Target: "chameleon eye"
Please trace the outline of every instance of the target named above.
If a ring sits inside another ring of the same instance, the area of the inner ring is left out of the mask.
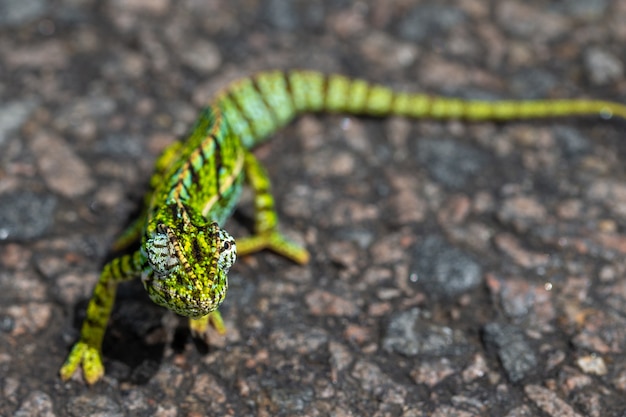
[[[218,264],[219,268],[225,273],[226,273],[236,260],[236,245],[234,240],[225,230],[219,230],[219,238],[221,241],[221,245],[219,253]]]
[[[163,231],[159,231],[146,241],[145,247],[145,251],[150,265],[157,275],[163,276],[169,274],[172,270],[178,266],[179,262],[172,244],[167,234]],[[157,226],[157,230],[161,229],[166,230],[163,225]]]

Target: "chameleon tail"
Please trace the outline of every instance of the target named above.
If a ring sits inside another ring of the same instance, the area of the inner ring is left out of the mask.
[[[626,105],[615,102],[579,99],[537,100],[501,100],[491,101],[467,100],[422,94],[401,93],[383,86],[339,75],[327,75],[313,71],[292,70],[287,72],[275,71],[258,73],[253,77],[234,82],[216,100],[228,123],[246,147],[251,148],[279,128],[290,122],[295,115],[306,112],[325,112],[377,116],[397,115],[413,118],[483,120],[504,120],[589,115],[598,115],[605,118],[616,116],[626,119]]]

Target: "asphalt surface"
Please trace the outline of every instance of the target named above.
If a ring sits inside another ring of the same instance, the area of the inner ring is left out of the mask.
[[[151,303],[138,282],[122,285],[104,344],[105,378],[88,389],[79,375],[63,384],[56,373],[77,336],[87,301],[114,239],[137,212],[156,157],[166,145],[189,130],[202,105],[231,80],[265,69],[308,68],[357,76],[404,90],[486,99],[591,97],[626,102],[626,3],[622,1],[367,1],[135,0],[5,0],[0,2],[0,416],[502,416],[625,416],[626,404],[626,169],[626,121],[594,118],[479,124],[317,115],[304,115],[255,151],[271,175],[283,230],[311,250],[311,263],[300,267],[267,252],[239,260],[230,275],[230,290],[222,309],[228,335],[212,334],[208,345],[191,339],[184,321]],[[245,198],[241,210],[227,225],[234,236],[249,234],[250,202]]]

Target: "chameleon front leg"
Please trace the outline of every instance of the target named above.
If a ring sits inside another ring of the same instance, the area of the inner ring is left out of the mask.
[[[139,251],[131,255],[125,255],[114,259],[105,265],[89,302],[85,319],[82,326],[79,342],[75,343],[60,371],[61,380],[67,380],[82,366],[84,378],[89,385],[93,384],[103,377],[104,371],[101,355],[101,348],[104,335],[111,311],[114,303],[117,286],[120,282],[140,276],[141,272],[141,255]]]
[[[304,264],[308,262],[310,256],[306,249],[290,241],[278,231],[278,217],[275,209],[274,200],[270,192],[270,180],[265,170],[252,153],[246,152],[244,161],[246,178],[254,193],[254,205],[255,209],[254,220],[254,235],[237,240],[237,254],[241,256],[260,251],[264,249],[268,249],[297,263]]]
[[[209,325],[210,325],[216,329],[218,333],[222,335],[226,333],[226,328],[223,322],[222,316],[218,310],[215,310],[207,315],[197,319],[189,318],[189,325],[192,336],[204,339],[208,344],[207,335],[207,329]]]

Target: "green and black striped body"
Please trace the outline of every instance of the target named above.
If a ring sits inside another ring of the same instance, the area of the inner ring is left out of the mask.
[[[191,319],[192,332],[203,335],[209,323],[223,333],[224,328],[218,308],[227,293],[227,273],[237,257],[265,249],[270,249],[298,263],[307,263],[309,256],[305,249],[290,242],[280,234],[268,176],[249,150],[298,115],[307,112],[325,112],[377,116],[402,116],[413,118],[484,120],[504,120],[585,115],[626,118],[626,106],[615,102],[586,100],[478,101],[396,92],[385,87],[337,75],[324,75],[315,71],[264,72],[235,82],[219,93],[211,105],[204,109],[185,142],[176,142],[166,149],[157,162],[143,214],[116,243],[116,249],[120,249],[139,239],[141,243],[139,251],[116,258],[104,267],[88,308],[80,339],[73,348],[61,370],[61,377],[68,380],[82,364],[85,380],[91,385],[104,375],[100,350],[118,282],[140,277],[153,301]],[[236,241],[221,228],[237,205],[244,182],[254,191],[255,227],[253,235]]]

